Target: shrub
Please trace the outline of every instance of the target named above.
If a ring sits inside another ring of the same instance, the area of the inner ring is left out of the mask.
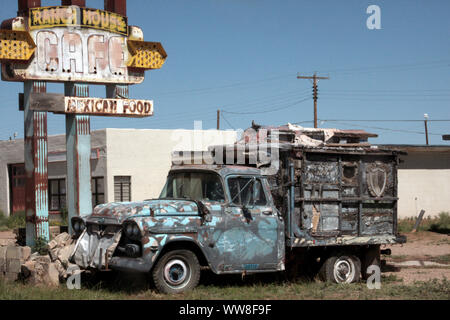
[[[32,249],[33,252],[36,252],[40,254],[38,255],[47,255],[48,253],[48,248],[47,241],[44,239],[40,237],[37,240],[36,238],[35,244]]]
[[[450,234],[450,214],[447,212],[441,212],[438,217],[432,218],[429,216],[423,219],[417,231],[430,231],[439,233]],[[408,218],[398,219],[398,231],[401,233],[407,233],[412,231],[415,225],[417,218],[415,217]]]
[[[5,231],[9,229],[7,225],[8,219],[1,210],[0,212],[0,231]]]
[[[9,229],[13,229],[24,228],[26,227],[26,213],[23,211],[22,211],[14,214],[9,217],[7,225],[8,225]]]
[[[430,227],[430,231],[447,234],[450,234],[450,214],[447,212],[441,212],[436,220],[432,223]]]

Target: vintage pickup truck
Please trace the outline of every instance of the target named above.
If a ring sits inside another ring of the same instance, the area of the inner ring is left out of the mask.
[[[398,154],[391,150],[381,150],[360,142],[362,133],[348,132],[335,131],[322,136],[323,143],[316,144],[318,132],[309,134],[288,128],[278,135],[276,147],[271,149],[271,157],[275,151],[279,156],[263,163],[250,164],[248,160],[253,150],[245,140],[243,149],[237,144],[230,148],[237,154],[240,150],[247,160],[241,165],[220,164],[225,146],[214,147],[209,154],[215,160],[196,164],[178,161],[169,172],[166,184],[158,199],[128,203],[111,203],[97,206],[91,216],[72,218],[72,224],[75,235],[78,239],[72,260],[83,268],[111,269],[150,273],[158,290],[167,293],[178,293],[194,288],[199,282],[202,266],[217,274],[276,272],[305,267],[318,273],[323,280],[338,283],[349,283],[359,281],[361,277],[367,277],[367,266],[380,264],[380,245],[402,243],[407,239],[397,234],[397,174]],[[346,144],[332,143],[343,137],[348,140]],[[269,134],[264,143],[274,143],[273,136]]]

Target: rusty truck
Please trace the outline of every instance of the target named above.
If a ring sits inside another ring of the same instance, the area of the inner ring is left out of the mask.
[[[381,245],[403,243],[407,240],[397,232],[397,168],[400,154],[394,150],[379,148],[368,143],[368,138],[376,136],[363,131],[347,130],[307,129],[292,125],[277,127],[264,127],[253,124],[235,145],[212,146],[207,152],[175,152],[173,164],[159,198],[140,202],[112,203],[97,206],[90,216],[72,218],[73,233],[78,240],[71,260],[83,268],[110,269],[150,273],[157,289],[165,293],[177,293],[192,289],[199,283],[201,271],[206,267],[216,274],[244,274],[307,270],[324,280],[336,283],[352,283],[368,277],[368,266],[380,266]]]

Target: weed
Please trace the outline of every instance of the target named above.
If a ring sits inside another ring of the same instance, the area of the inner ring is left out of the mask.
[[[32,249],[33,252],[36,252],[40,254],[41,255],[47,255],[48,253],[48,247],[47,242],[44,238],[38,237],[40,238],[36,239],[35,244]]]

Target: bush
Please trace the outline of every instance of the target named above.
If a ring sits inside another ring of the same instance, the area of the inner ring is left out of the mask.
[[[32,251],[35,252],[39,253],[39,255],[47,255],[48,253],[48,245],[46,240],[45,239],[38,237],[40,238],[36,239],[35,245],[33,246]]]
[[[5,231],[9,229],[7,225],[8,219],[1,210],[0,212],[0,231]]]
[[[434,222],[432,224],[430,228],[430,232],[431,231],[439,233],[450,234],[450,214],[447,212],[443,212],[439,214],[439,218]]]
[[[26,213],[23,211],[22,211],[14,214],[8,218],[8,225],[9,229],[13,229],[24,228],[26,227]]]
[[[450,214],[447,212],[441,212],[438,217],[433,218],[427,217],[423,219],[417,231],[428,231],[440,233],[449,234],[450,232]],[[415,225],[417,219],[415,216],[410,218],[406,218],[398,220],[398,232],[402,233],[407,233],[412,231]]]
[[[20,228],[24,228],[26,225],[26,216],[25,212],[19,212],[9,217],[6,217],[3,212],[0,211],[0,231],[12,230],[15,229]]]

